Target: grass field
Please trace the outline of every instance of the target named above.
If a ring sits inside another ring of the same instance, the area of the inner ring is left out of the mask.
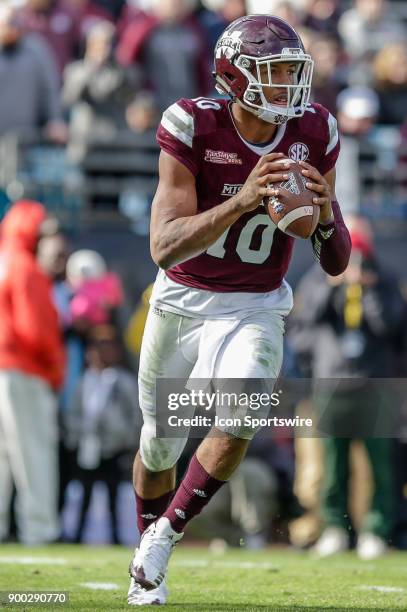
[[[233,550],[217,556],[202,548],[190,548],[185,546],[177,548],[172,559],[168,585],[171,592],[170,602],[167,607],[171,610],[238,610],[321,610],[407,610],[407,554],[393,552],[375,562],[360,562],[352,552],[327,560],[315,560],[307,553],[278,549],[256,552]],[[13,610],[66,609],[90,611],[103,610],[109,611],[130,609],[125,602],[128,584],[127,569],[132,552],[128,549],[120,547],[96,547],[60,545],[41,548],[23,548],[16,545],[1,545],[0,550],[0,591],[18,590],[69,591],[70,606],[6,606]]]

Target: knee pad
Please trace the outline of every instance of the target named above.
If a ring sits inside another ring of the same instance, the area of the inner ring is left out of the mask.
[[[143,464],[149,470],[153,472],[163,471],[171,468],[176,464],[185,446],[187,439],[171,438],[156,438],[154,429],[149,428],[144,425],[141,432],[140,443],[140,453]]]

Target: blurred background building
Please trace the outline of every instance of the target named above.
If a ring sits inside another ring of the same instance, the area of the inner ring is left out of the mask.
[[[41,238],[37,246],[38,261],[48,276],[66,353],[65,381],[60,392],[60,505],[63,521],[62,535],[75,540],[131,542],[136,536],[130,477],[131,456],[136,449],[138,421],[130,416],[131,372],[135,375],[150,285],[157,271],[150,257],[148,235],[150,206],[157,183],[158,148],[154,132],[164,108],[180,97],[216,96],[211,75],[211,60],[216,39],[229,22],[247,13],[268,13],[281,16],[298,29],[315,62],[313,100],[323,104],[338,117],[343,149],[338,164],[338,198],[345,213],[369,220],[375,247],[375,262],[390,273],[405,305],[392,350],[397,364],[386,373],[390,377],[406,377],[407,220],[407,4],[402,0],[125,0],[2,0],[0,13],[0,219],[17,200],[39,200],[54,217],[54,230]],[[201,534],[210,534],[210,521],[234,525],[229,539],[232,544],[244,536],[254,547],[279,538],[305,547],[315,542],[324,527],[319,507],[328,505],[321,493],[324,474],[321,444],[294,446],[290,440],[278,439],[267,453],[260,443],[224,496],[222,508],[214,506]],[[407,438],[393,443],[385,471],[393,474],[393,514],[386,535],[387,541],[407,549]],[[351,450],[355,481],[363,483],[352,503],[354,524],[361,525],[374,485],[363,449]],[[114,520],[111,531],[101,528],[99,505],[91,505],[87,530],[86,515],[93,483],[105,480]],[[311,245],[298,241],[288,279],[295,288],[313,266]],[[269,500],[269,511],[261,514],[247,503],[253,472],[258,465],[263,477],[258,494]],[[287,347],[287,372],[302,376],[303,355],[298,335]],[[122,431],[109,431],[116,418],[103,418],[104,411],[112,409],[134,434],[133,445]],[[99,402],[94,400],[94,386],[105,389]],[[86,494],[80,511],[81,483]],[[306,375],[313,375],[310,356]],[[112,488],[112,479],[123,484]]]

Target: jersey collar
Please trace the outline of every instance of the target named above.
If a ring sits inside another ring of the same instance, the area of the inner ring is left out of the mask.
[[[228,109],[229,115],[234,129],[237,134],[246,147],[259,156],[262,156],[270,153],[274,151],[279,144],[283,138],[285,133],[288,122],[278,126],[275,134],[273,139],[268,143],[261,145],[257,145],[248,141],[242,137],[235,124],[233,115],[231,109],[231,103],[228,103]]]

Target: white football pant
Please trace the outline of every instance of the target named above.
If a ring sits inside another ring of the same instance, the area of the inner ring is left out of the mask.
[[[251,312],[236,320],[192,318],[151,307],[148,316],[145,328],[140,358],[139,377],[139,391],[140,405],[144,419],[140,443],[140,452],[143,463],[150,471],[161,471],[173,467],[182,453],[188,438],[156,438],[156,405],[155,388],[156,378],[174,378],[183,379],[206,378],[227,379],[232,378],[245,379],[276,379],[281,369],[283,354],[284,317],[279,313],[271,311]],[[257,431],[249,427],[239,429],[221,429],[239,438],[251,439]],[[183,410],[183,417],[192,417],[196,408],[192,406]]]

